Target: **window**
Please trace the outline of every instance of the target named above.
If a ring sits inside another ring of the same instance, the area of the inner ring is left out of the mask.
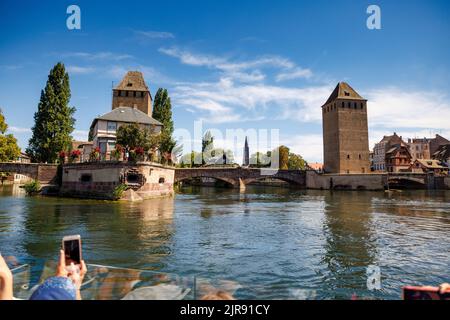
[[[80,178],[80,181],[83,183],[88,183],[92,181],[92,175],[90,174],[82,174]]]
[[[362,158],[360,153],[359,156],[359,160],[363,159]]]
[[[345,108],[344,102],[342,102],[342,108]]]
[[[350,159],[350,155],[347,155],[347,159]]]
[[[348,108],[351,108],[351,102],[348,102]]]
[[[161,184],[165,183],[165,178],[164,177],[160,177],[159,179],[159,183]]]
[[[344,91],[344,95],[346,96],[350,96],[350,93],[346,91]]]
[[[360,109],[363,109],[363,103],[360,104]]]
[[[107,131],[110,132],[116,132],[117,128],[117,123],[115,122],[108,121],[107,124]]]
[[[125,91],[119,91],[119,95],[122,97],[125,97]]]

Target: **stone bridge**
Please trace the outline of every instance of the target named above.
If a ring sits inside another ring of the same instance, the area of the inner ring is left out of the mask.
[[[24,163],[14,162],[0,162],[0,172],[3,172],[21,174],[27,176],[35,180],[37,180],[44,185],[48,185],[57,184],[57,165],[53,164]]]
[[[302,187],[306,187],[306,175],[305,171],[295,170],[284,170],[262,169],[234,168],[190,168],[188,169],[176,169],[175,174],[175,182],[180,182],[184,180],[189,180],[195,178],[212,178],[223,181],[234,187],[245,188],[245,185],[255,181],[267,178],[282,180],[296,186]]]
[[[419,173],[403,172],[398,173],[390,173],[386,174],[387,180],[390,187],[394,186],[409,187],[417,188],[418,187],[430,189],[434,189],[435,180],[434,182],[435,177],[433,174]]]

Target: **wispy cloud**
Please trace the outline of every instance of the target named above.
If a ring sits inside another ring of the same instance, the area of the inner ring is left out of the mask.
[[[127,59],[130,59],[135,58],[131,55],[127,54],[122,54],[110,52],[66,52],[62,53],[56,54],[64,58],[78,58],[88,60],[100,60],[119,61]]]
[[[13,126],[9,126],[8,129],[9,132],[14,133],[32,133],[31,128],[26,128]]]
[[[298,67],[291,70],[287,70],[289,71],[279,73],[276,77],[276,81],[278,82],[287,80],[291,80],[301,78],[310,78],[314,75],[310,69],[305,69]]]
[[[170,32],[158,31],[154,31],[150,30],[148,31],[138,30],[134,30],[134,33],[138,36],[140,36],[144,38],[153,39],[171,39],[175,38],[174,34]]]
[[[260,70],[269,68],[278,69],[280,73],[277,77],[277,81],[300,78],[310,78],[313,74],[311,70],[302,68],[298,66],[293,62],[286,58],[278,56],[263,56],[250,60],[244,60],[232,59],[228,57],[201,54],[192,52],[187,50],[183,50],[176,47],[160,48],[159,51],[164,54],[179,59],[181,63],[188,65],[208,68],[220,71],[226,76],[238,81],[247,82],[255,82],[264,80],[267,76]]]
[[[299,134],[295,135],[284,135],[280,136],[280,143],[289,147],[291,152],[302,155],[306,161],[311,162],[323,162],[323,139],[321,134],[306,134],[302,135]]]
[[[66,68],[69,73],[76,74],[90,74],[95,72],[97,70],[93,67],[86,67],[70,65]]]
[[[328,85],[304,88],[289,88],[261,83],[243,85],[235,82],[228,78],[222,78],[218,82],[184,83],[176,85],[172,90],[172,98],[177,105],[183,106],[191,110],[197,110],[204,119],[215,123],[238,122],[243,120],[258,121],[266,118],[284,120],[296,120],[302,122],[319,122],[321,118],[320,106],[330,94],[332,87]]]
[[[450,111],[450,100],[448,95],[441,92],[433,91],[416,91],[406,90],[396,87],[388,87],[371,90],[367,93],[368,103],[368,112],[370,124],[377,127],[396,128],[411,128],[434,129],[436,130],[449,128]]]
[[[3,70],[12,71],[16,70],[21,69],[25,66],[21,65],[13,64],[15,65],[0,65],[0,69]]]

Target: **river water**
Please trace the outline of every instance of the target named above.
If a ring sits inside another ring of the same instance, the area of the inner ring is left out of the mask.
[[[235,285],[237,298],[264,299],[348,299],[355,295],[361,298],[400,299],[402,285],[435,285],[450,281],[450,191],[407,191],[390,195],[383,192],[346,192],[311,191],[266,187],[248,187],[245,194],[235,190],[209,188],[183,189],[173,198],[149,200],[139,203],[129,203],[38,197],[26,197],[18,186],[0,186],[0,250],[3,255],[13,255],[22,263],[30,263],[33,268],[33,277],[37,278],[42,264],[49,259],[55,260],[63,235],[80,234],[83,241],[84,258],[89,263],[158,271],[188,277],[199,277],[213,281],[224,280]],[[381,290],[368,290],[366,269],[370,266],[378,266],[381,272]]]

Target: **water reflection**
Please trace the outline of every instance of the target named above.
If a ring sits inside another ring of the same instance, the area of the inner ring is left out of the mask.
[[[353,192],[331,192],[324,195],[325,207],[325,211],[323,223],[323,230],[326,240],[324,250],[323,262],[327,267],[324,279],[325,287],[334,298],[349,299],[349,293],[352,291],[357,294],[366,293],[366,268],[370,265],[376,264],[377,248],[375,241],[375,236],[372,224],[372,213],[370,197],[362,197],[358,194]]]
[[[12,187],[0,189],[0,250],[5,255],[16,255],[21,262],[32,264],[34,278],[38,280],[41,274],[38,267],[51,258],[55,259],[63,236],[69,234],[78,234],[82,236],[85,261],[92,264],[153,270],[156,274],[174,274],[187,279],[207,279],[200,286],[207,288],[223,286],[221,280],[231,280],[233,284],[233,295],[240,299],[314,298],[319,299],[339,298],[348,299],[354,294],[360,297],[399,298],[401,285],[434,285],[449,281],[450,247],[448,236],[450,229],[450,192],[407,191],[391,195],[380,192],[336,192],[267,188],[249,186],[244,194],[232,189],[186,188],[173,198],[164,198],[135,203],[117,203],[69,199],[26,197],[19,191],[13,195]],[[366,289],[366,268],[370,265],[379,265],[382,272],[382,290],[373,292]],[[141,273],[113,274],[131,283]],[[125,293],[106,288],[103,295],[120,295]],[[148,280],[156,283],[161,280],[149,276]],[[99,278],[104,278],[100,270],[93,269],[93,273],[99,272]]]

